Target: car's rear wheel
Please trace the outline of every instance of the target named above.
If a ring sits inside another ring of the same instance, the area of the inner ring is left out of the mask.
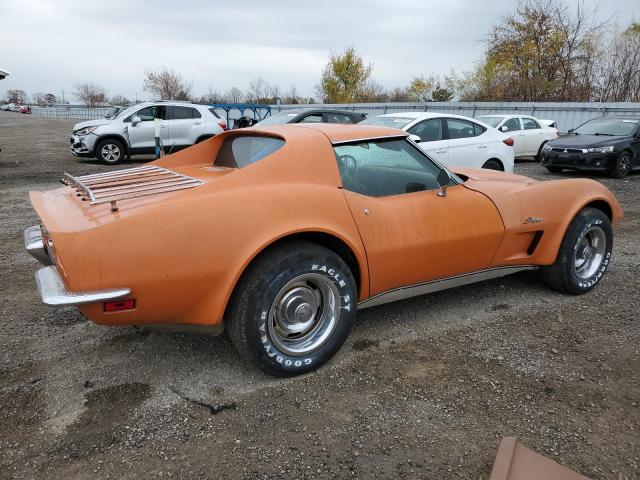
[[[631,169],[631,153],[627,151],[623,151],[618,157],[614,163],[609,173],[610,177],[618,179],[626,177],[630,173]]]
[[[121,162],[124,158],[126,153],[125,148],[121,141],[114,139],[107,139],[100,142],[96,148],[97,158],[108,164],[115,164]]]
[[[351,271],[342,259],[332,251],[310,242],[293,241],[275,247],[259,257],[244,275],[234,293],[227,314],[227,329],[229,337],[238,351],[268,373],[279,376],[292,376],[308,372],[318,367],[330,359],[344,343],[354,323],[357,300],[357,288]]]
[[[487,169],[502,171],[504,170],[500,162],[494,159],[491,159],[487,161],[482,165],[482,168]]]
[[[611,260],[613,233],[610,220],[602,211],[592,208],[585,208],[573,219],[564,235],[555,263],[549,266],[541,267],[539,272],[541,280],[553,289],[567,293],[576,294],[586,293],[595,287],[606,271]]]
[[[558,173],[562,172],[563,168],[560,167],[546,166],[546,169],[551,173]]]

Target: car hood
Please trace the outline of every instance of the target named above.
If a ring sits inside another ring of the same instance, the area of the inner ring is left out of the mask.
[[[85,128],[95,126],[105,125],[111,122],[111,120],[107,119],[101,119],[99,120],[90,120],[78,123],[73,126],[73,130],[74,132],[83,128]]]
[[[555,148],[587,148],[611,145],[623,140],[627,140],[631,137],[625,136],[614,136],[592,135],[566,135],[550,141],[546,144]]]

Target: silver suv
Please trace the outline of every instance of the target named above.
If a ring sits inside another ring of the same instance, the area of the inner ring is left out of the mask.
[[[82,122],[75,125],[70,141],[72,154],[77,157],[96,158],[108,164],[115,164],[132,155],[141,154],[153,154],[155,150],[155,118],[160,120],[160,137],[164,152],[169,153],[187,147],[218,134],[227,129],[226,123],[210,106],[179,102],[162,102],[145,102],[125,109],[112,118]]]

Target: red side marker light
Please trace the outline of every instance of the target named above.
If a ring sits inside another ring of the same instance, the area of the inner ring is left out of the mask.
[[[107,302],[103,302],[103,308],[104,312],[114,312],[118,311],[131,310],[136,307],[136,299],[126,299],[126,300]]]
[[[504,138],[503,143],[509,146],[513,146],[514,144],[514,140],[510,137],[509,137],[505,139]]]

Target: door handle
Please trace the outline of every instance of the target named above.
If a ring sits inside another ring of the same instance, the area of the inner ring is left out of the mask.
[[[487,145],[478,145],[477,148],[482,149],[486,149],[487,147]]]
[[[435,153],[446,153],[447,151],[447,149],[442,149],[438,150],[435,150]]]
[[[193,123],[195,124],[193,125],[199,125],[203,122],[198,121]]]
[[[160,128],[165,128],[168,126],[166,125],[160,125]]]

